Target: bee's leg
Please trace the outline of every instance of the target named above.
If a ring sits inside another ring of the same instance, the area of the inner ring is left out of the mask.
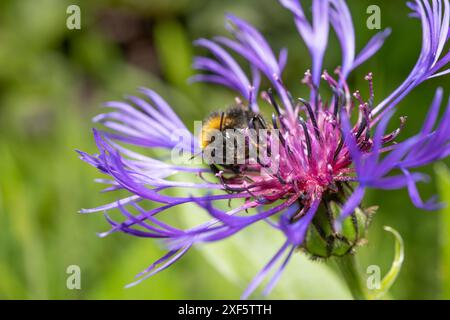
[[[229,187],[227,183],[221,173],[224,170],[222,170],[215,164],[211,164],[210,167],[212,171],[218,178],[220,182],[224,187],[226,192],[241,192],[246,191],[246,188],[235,188]]]
[[[267,127],[265,120],[259,115],[255,115],[250,119],[248,124],[249,128],[258,130],[259,129],[266,129]]]
[[[246,187],[230,187],[227,182],[224,178],[223,176],[219,175],[218,177],[220,182],[223,186],[225,191],[229,193],[236,192],[241,192],[248,191],[248,188]]]
[[[265,120],[259,115],[254,115],[249,121],[248,125],[250,129],[259,130],[263,129],[267,129],[267,126]],[[257,151],[257,160],[259,163],[259,151],[260,153],[259,143],[261,143],[262,142],[258,140],[261,138],[258,134],[254,138],[257,140],[251,140],[250,142]]]
[[[231,168],[231,170],[234,172],[232,173],[239,174],[242,172],[241,167],[240,165],[233,165]]]
[[[256,117],[258,122],[259,122],[261,130],[262,129],[266,129],[267,127],[267,125],[263,117],[259,115],[254,116]]]
[[[216,164],[210,164],[210,167],[212,171],[215,175],[219,174],[221,170],[218,168]]]

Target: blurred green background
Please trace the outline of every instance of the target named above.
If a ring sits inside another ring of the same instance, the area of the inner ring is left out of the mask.
[[[191,46],[193,39],[224,33],[224,13],[232,12],[250,21],[263,31],[275,49],[288,46],[290,58],[285,77],[295,94],[305,93],[298,82],[310,63],[307,51],[297,33],[289,13],[273,0],[110,0],[90,1],[32,0],[2,0],[0,4],[0,299],[205,299],[238,298],[249,281],[268,260],[280,245],[281,239],[264,225],[256,226],[222,243],[201,246],[191,251],[173,267],[133,288],[123,288],[139,272],[165,252],[159,243],[116,233],[101,240],[95,233],[107,230],[108,226],[101,214],[78,215],[79,209],[103,204],[115,200],[114,194],[100,194],[101,186],[92,182],[100,174],[79,160],[74,149],[96,152],[91,135],[91,118],[102,110],[98,108],[104,101],[121,99],[124,94],[134,94],[139,86],[151,87],[161,93],[188,124],[201,119],[212,109],[226,107],[234,96],[225,89],[200,84],[188,85],[186,80],[193,73],[190,67],[193,55],[205,52]],[[438,212],[424,212],[413,208],[405,190],[388,192],[371,192],[365,201],[369,205],[382,205],[370,230],[369,244],[360,250],[359,258],[362,270],[371,265],[379,265],[384,275],[393,259],[394,239],[381,228],[387,224],[400,231],[405,241],[406,259],[400,275],[391,292],[391,297],[401,299],[450,299],[450,217],[448,208]],[[421,42],[420,26],[417,20],[409,19],[404,1],[348,0],[354,19],[359,50],[376,31],[366,29],[366,6],[377,3],[382,9],[382,27],[392,26],[393,32],[381,52],[354,73],[350,80],[352,88],[367,92],[363,76],[371,70],[375,73],[376,101],[380,101],[404,79],[417,59]],[[329,263],[313,263],[297,253],[270,298],[309,299],[350,298],[348,291]],[[449,95],[448,77],[426,82],[402,102],[398,114],[409,116],[402,138],[418,132],[437,85],[443,85]],[[425,169],[435,178],[432,183],[419,186],[424,197],[439,193],[443,200],[450,200],[449,177],[445,163]],[[82,30],[68,30],[66,9],[72,3],[81,7]],[[81,290],[68,290],[66,268],[77,264],[81,269]],[[333,33],[325,65],[331,71],[339,63],[340,53]],[[179,219],[189,220],[196,213],[192,210]]]

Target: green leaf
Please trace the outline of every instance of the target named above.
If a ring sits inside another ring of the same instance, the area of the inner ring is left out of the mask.
[[[217,271],[220,275],[236,286],[238,294],[242,293],[256,274],[264,267],[283,243],[283,235],[263,222],[243,230],[229,239],[215,243],[209,243],[195,247]],[[295,252],[282,275],[281,279],[267,298],[272,299],[351,299],[351,295],[342,279],[325,263],[311,260],[305,256],[301,251]],[[203,218],[198,209],[183,217],[184,223],[191,226],[201,223]],[[264,298],[260,293],[266,283],[262,284],[250,298]],[[205,275],[206,279],[218,277],[216,273]]]
[[[404,247],[403,240],[400,234],[394,229],[388,226],[384,226],[384,230],[393,234],[396,240],[395,245],[395,253],[394,260],[389,271],[382,280],[380,284],[380,288],[372,290],[369,293],[368,298],[372,300],[379,299],[383,297],[389,290],[394,283],[397,277],[400,272],[404,259]]]
[[[450,238],[449,234],[450,226],[450,208],[448,204],[450,200],[450,174],[448,168],[444,164],[436,165],[437,181],[440,195],[442,201],[447,203],[447,206],[441,210],[441,231],[440,244],[442,257],[440,270],[442,279],[443,299],[450,299]]]
[[[192,70],[191,65],[193,56],[191,42],[182,25],[174,20],[159,22],[154,28],[155,44],[162,70],[167,79],[170,83],[183,90],[193,90],[188,87],[187,80],[192,74]]]

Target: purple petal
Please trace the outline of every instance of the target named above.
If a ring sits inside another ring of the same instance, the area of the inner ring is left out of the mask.
[[[285,218],[288,217],[289,213],[283,215],[284,219],[280,219],[280,224],[282,229],[286,235],[290,243],[298,247],[303,241],[307,230],[312,220],[316,213],[321,201],[321,197],[312,202],[310,207],[304,216],[303,216],[297,221],[293,223],[289,223]]]
[[[407,169],[402,169],[402,171],[407,179],[408,185],[408,190],[411,200],[416,207],[424,210],[431,211],[439,210],[439,209],[443,208],[443,204],[439,203],[436,203],[434,198],[431,199],[425,203],[422,200],[416,186],[416,183]]]
[[[295,246],[292,246],[287,256],[281,265],[275,273],[267,285],[263,292],[263,295],[267,296],[272,290],[275,286],[281,277],[282,274],[296,248]]]
[[[273,267],[281,257],[289,246],[290,245],[288,241],[283,244],[283,245],[279,250],[272,258],[267,265],[263,267],[263,268],[251,282],[242,295],[241,298],[243,300],[247,299],[253,291],[257,288],[259,284],[263,281],[267,274]]]
[[[383,46],[385,39],[391,34],[391,30],[392,29],[388,28],[378,33],[370,39],[370,40],[367,44],[356,57],[353,63],[352,69],[354,69],[369,59],[376,53],[377,53],[382,46]]]
[[[365,187],[359,186],[357,188],[346,202],[344,206],[341,211],[340,215],[337,221],[336,222],[336,228],[338,231],[341,227],[342,222],[349,216],[354,213],[355,209],[359,206],[364,196],[365,192]]]
[[[144,280],[164,270],[180,259],[189,249],[190,249],[191,245],[187,246],[181,250],[180,250],[175,256],[173,252],[171,252],[158,261],[160,262],[165,261],[169,258],[172,257],[169,261],[166,262],[161,266],[149,273],[144,276],[140,279],[134,282],[127,285],[126,288],[129,288],[138,284]]]
[[[436,92],[435,96],[430,108],[429,112],[427,116],[423,127],[421,131],[421,134],[425,136],[431,132],[436,122],[439,112],[440,107],[442,102],[443,94],[443,90],[442,88],[438,88]]]

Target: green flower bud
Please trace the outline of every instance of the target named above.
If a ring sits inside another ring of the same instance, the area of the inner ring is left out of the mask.
[[[378,207],[370,207],[365,209],[361,208],[357,208],[354,213],[343,221],[341,229],[339,232],[335,229],[335,222],[341,212],[341,208],[335,201],[324,201],[320,207],[307,231],[305,239],[301,247],[312,259],[326,259],[333,256],[340,257],[353,253],[358,246],[362,246],[367,242],[366,237],[366,233],[371,221],[373,215],[376,211]]]

